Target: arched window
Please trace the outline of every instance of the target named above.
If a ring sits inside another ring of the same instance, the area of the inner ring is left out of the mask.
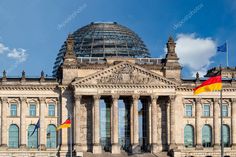
[[[230,145],[230,130],[229,126],[224,124],[223,127],[223,142],[225,147],[229,147]]]
[[[211,126],[207,125],[204,125],[202,129],[202,143],[203,147],[211,147],[212,145],[212,130]]]
[[[193,129],[192,125],[186,125],[184,129],[184,143],[186,147],[192,147],[194,144],[194,127]]]
[[[28,147],[31,148],[37,148],[38,146],[38,129],[36,129],[34,133],[33,133],[35,126],[36,125],[31,124],[30,126],[29,124],[28,131]]]
[[[49,126],[48,124],[47,131],[47,148],[56,148],[57,141],[55,140],[57,139],[56,136],[56,127],[54,125],[50,124]]]
[[[11,124],[9,128],[9,147],[12,148],[18,148],[19,146],[19,129],[17,125],[13,124]]]

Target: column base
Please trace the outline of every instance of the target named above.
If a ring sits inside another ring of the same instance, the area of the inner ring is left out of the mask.
[[[179,147],[175,144],[170,144],[169,146],[169,150],[173,149],[171,150],[177,150],[178,148]]]
[[[131,152],[132,150],[132,154],[137,154],[141,153],[141,147],[137,144],[133,144],[132,147]]]
[[[114,154],[120,154],[120,145],[118,144],[112,144],[112,146],[111,153]]]
[[[213,149],[215,150],[219,150],[220,148],[220,144],[214,144]]]
[[[46,148],[45,144],[41,144],[39,147],[39,149],[45,151],[46,149]]]
[[[196,150],[203,150],[203,146],[199,144],[196,145]]]
[[[8,148],[6,144],[2,144],[1,146],[0,144],[0,150],[6,150]]]
[[[231,147],[231,148],[235,150],[236,148],[236,144],[232,144]]]
[[[22,144],[18,147],[22,150],[25,150],[27,148],[26,145],[27,144]]]
[[[101,154],[102,152],[101,145],[99,144],[94,144],[93,147],[93,151],[92,149],[93,153],[94,154]]]
[[[155,154],[159,153],[158,145],[156,144],[151,144],[151,151],[154,155]]]

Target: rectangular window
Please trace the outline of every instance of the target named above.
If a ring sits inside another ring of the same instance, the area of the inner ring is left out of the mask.
[[[17,104],[11,104],[10,109],[10,115],[13,116],[17,116]]]
[[[30,104],[30,108],[29,113],[30,116],[36,116],[36,105],[34,104]]]
[[[228,106],[223,104],[222,107],[222,111],[223,117],[228,117]]]
[[[49,104],[48,109],[48,116],[55,116],[55,105],[53,104]]]
[[[192,105],[190,104],[186,104],[185,107],[185,116],[190,117],[192,117]]]
[[[203,116],[208,117],[210,116],[210,105],[206,104],[204,104],[203,109]]]

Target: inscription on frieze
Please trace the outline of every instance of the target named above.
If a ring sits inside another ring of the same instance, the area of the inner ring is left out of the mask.
[[[140,90],[134,91],[136,90],[103,90],[98,93],[103,94],[117,94],[121,95],[132,94],[151,94],[152,92],[153,91]]]

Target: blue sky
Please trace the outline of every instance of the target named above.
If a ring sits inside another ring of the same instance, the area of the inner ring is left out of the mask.
[[[51,75],[53,64],[59,49],[69,33],[93,21],[115,21],[132,29],[141,37],[154,57],[164,56],[165,52],[164,48],[168,38],[171,34],[177,40],[178,50],[181,61],[184,67],[183,77],[190,77],[197,71],[203,72],[207,69],[220,64],[226,65],[226,57],[225,53],[215,53],[216,46],[221,44],[227,39],[229,47],[229,63],[231,67],[236,65],[235,59],[236,44],[233,43],[236,41],[236,1],[232,0],[199,1],[177,0],[179,1],[169,0],[162,1],[160,0],[71,0],[23,0],[0,0],[0,59],[1,63],[0,70],[6,69],[10,76],[21,75],[22,70],[26,70],[26,75],[35,76],[39,76],[41,71],[44,70],[46,74]],[[207,53],[205,61],[201,61]],[[200,66],[197,66],[198,62]]]

